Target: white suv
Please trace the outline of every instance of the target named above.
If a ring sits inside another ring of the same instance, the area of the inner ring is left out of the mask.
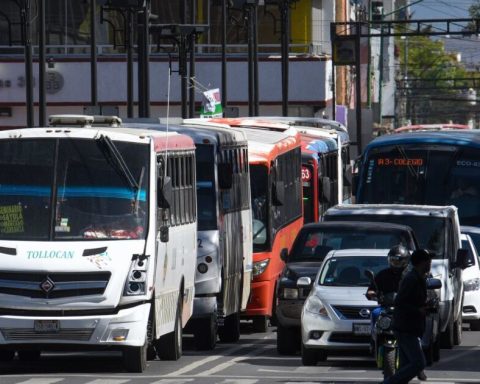
[[[307,365],[316,365],[317,362],[326,360],[329,351],[358,349],[369,350],[371,333],[370,316],[371,312],[376,306],[374,302],[368,301],[365,295],[369,282],[365,274],[366,269],[376,273],[388,267],[387,257],[389,250],[372,250],[347,249],[329,252],[324,261],[316,277],[311,291],[303,306],[301,323],[302,343],[302,364]],[[298,280],[298,287],[307,287],[312,283],[309,277],[303,277]]]

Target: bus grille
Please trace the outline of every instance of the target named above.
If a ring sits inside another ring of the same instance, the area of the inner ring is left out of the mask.
[[[32,329],[16,328],[5,328],[0,330],[6,341],[14,341],[37,340],[58,340],[81,341],[88,341],[93,333],[94,329],[62,329],[57,332],[53,333],[50,332],[46,333],[42,333],[36,332]]]
[[[66,273],[46,273],[14,272],[0,272],[0,293],[4,294],[41,299],[52,299],[92,295],[102,295],[107,287],[111,274],[110,272]]]

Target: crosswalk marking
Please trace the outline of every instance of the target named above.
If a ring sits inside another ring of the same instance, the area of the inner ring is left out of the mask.
[[[219,384],[255,384],[260,380],[254,379],[225,379],[225,380],[218,383]]]
[[[149,384],[185,384],[193,381],[195,379],[163,379],[156,381]]]
[[[52,384],[57,383],[64,380],[63,378],[31,378],[33,379],[28,379],[28,380],[17,383],[18,384]]]
[[[131,381],[128,379],[129,380],[121,379],[98,379],[91,381],[87,384],[121,384]]]

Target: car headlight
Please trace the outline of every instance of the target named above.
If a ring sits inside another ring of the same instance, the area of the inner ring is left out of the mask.
[[[305,310],[309,312],[314,314],[318,314],[322,316],[328,317],[328,314],[326,308],[318,297],[314,295],[313,295],[309,297],[305,303]]]
[[[298,299],[298,289],[296,288],[283,288],[282,293],[282,297],[285,299]]]
[[[261,261],[253,263],[253,276],[255,277],[263,273],[267,267],[269,263],[270,259],[266,259]]]
[[[480,289],[480,278],[473,278],[475,279],[466,280],[464,283],[464,290],[467,291],[476,291]]]
[[[382,330],[387,330],[390,328],[392,321],[392,319],[391,318],[387,316],[382,316],[384,317],[379,317],[376,322],[376,327]]]

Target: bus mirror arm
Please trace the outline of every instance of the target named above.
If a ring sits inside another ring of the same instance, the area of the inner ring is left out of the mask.
[[[352,189],[352,195],[356,197],[358,184],[359,178],[359,177],[358,173],[352,175],[351,183]]]
[[[165,225],[160,227],[160,241],[163,243],[167,243],[169,240],[169,227]]]
[[[288,250],[287,248],[283,248],[280,253],[280,259],[284,262],[286,263],[288,258]]]
[[[332,199],[332,186],[330,178],[325,176],[325,177],[322,178],[322,195],[325,202],[330,203]]]

